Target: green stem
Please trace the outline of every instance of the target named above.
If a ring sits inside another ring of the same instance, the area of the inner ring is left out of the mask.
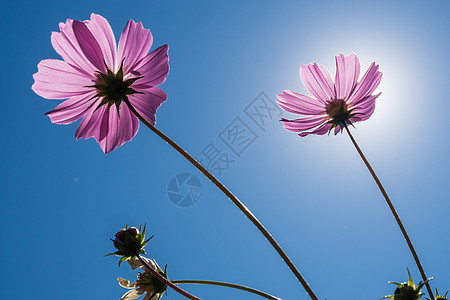
[[[422,278],[425,283],[427,290],[431,300],[435,300],[433,293],[430,286],[423,268],[413,245],[400,218],[384,188],[381,183],[376,174],[353,137],[346,124],[344,124],[346,130],[353,144],[372,176],[384,197],[404,237],[417,266],[420,272]]]
[[[139,254],[135,254],[140,262],[159,280],[165,285],[170,287],[182,295],[189,299],[194,300],[201,300],[201,299],[197,297],[192,295],[180,288],[163,276],[157,271],[155,270],[143,260]]]
[[[248,208],[217,179],[205,168],[198,162],[186,151],[171,139],[146,120],[131,104],[128,99],[124,99],[124,101],[132,112],[138,117],[141,122],[165,141],[184,157],[203,174],[226,195],[249,220],[255,225],[281,257],[285,262],[311,298],[313,300],[319,300],[309,285],[303,277],[290,259],[267,230]]]
[[[230,283],[214,281],[206,280],[171,280],[172,283],[177,284],[198,284],[209,285],[220,286],[237,289],[252,293],[258,295],[267,299],[276,300],[281,300],[281,298],[276,297],[261,291],[248,287],[240,285]]]

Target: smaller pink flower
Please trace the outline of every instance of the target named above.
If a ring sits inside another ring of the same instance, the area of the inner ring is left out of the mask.
[[[91,19],[83,22],[71,19],[59,24],[60,32],[53,32],[51,38],[52,45],[63,60],[50,59],[42,60],[38,65],[38,73],[32,75],[35,81],[32,88],[38,95],[48,99],[68,99],[47,114],[54,124],[69,124],[83,117],[75,135],[76,139],[94,137],[100,145],[104,152],[108,153],[132,139],[138,130],[139,124],[138,118],[129,108],[126,102],[130,103],[136,111],[151,123],[155,123],[156,110],[167,98],[165,92],[157,87],[165,81],[169,70],[168,59],[168,46],[164,45],[148,54],[154,38],[148,29],[144,29],[142,24],[129,20],[121,36],[117,48],[114,34],[107,20],[100,15],[92,14]]]
[[[300,69],[300,77],[305,87],[314,97],[299,94],[289,90],[277,95],[279,106],[288,112],[301,115],[302,118],[292,120],[282,119],[283,125],[288,131],[299,132],[299,136],[303,137],[312,134],[322,135],[334,129],[335,134],[343,130],[346,125],[366,120],[373,114],[375,107],[375,100],[381,93],[371,95],[378,86],[383,75],[379,70],[379,66],[372,63],[359,82],[360,64],[358,57],[354,54],[346,56],[340,54],[336,58],[336,72],[334,84],[329,71],[321,65],[316,64],[302,65]]]

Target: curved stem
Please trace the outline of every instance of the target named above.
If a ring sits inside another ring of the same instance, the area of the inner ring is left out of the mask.
[[[258,295],[267,299],[276,300],[281,300],[281,298],[276,297],[261,291],[248,287],[240,285],[230,283],[214,281],[206,280],[172,280],[171,282],[175,284],[198,284],[209,285],[220,286],[237,289],[249,292]]]
[[[231,200],[239,209],[259,230],[282,258],[296,277],[308,294],[313,300],[318,300],[318,298],[292,262],[272,236],[259,221],[241,201],[234,195],[217,179],[188,153],[171,139],[146,120],[142,115],[141,116],[126,98],[124,101],[130,109],[139,119],[143,123],[151,130],[165,141],[184,157],[203,174]]]
[[[188,293],[180,288],[163,276],[158,272],[155,270],[144,261],[139,254],[136,254],[137,258],[156,278],[166,285],[170,287],[182,295],[189,299],[194,300],[201,300],[201,299]]]
[[[427,278],[420,261],[413,245],[400,218],[393,205],[390,199],[380,181],[360,148],[353,137],[346,124],[344,124],[346,130],[352,142],[363,161],[371,174],[384,197],[402,233],[411,252],[417,266],[420,272],[422,278],[425,283],[427,290],[431,300],[435,300],[433,293],[429,284]]]

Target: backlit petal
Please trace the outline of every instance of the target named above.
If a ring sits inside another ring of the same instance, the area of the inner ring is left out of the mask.
[[[333,125],[325,123],[327,124],[322,125],[314,130],[310,132],[302,132],[298,134],[298,135],[302,137],[306,137],[306,136],[311,134],[322,135],[326,134],[331,128],[332,126]]]
[[[360,63],[358,57],[353,53],[348,56],[340,55],[335,57],[336,61],[336,72],[335,81],[336,97],[339,99],[348,99],[352,91],[357,83],[360,71]]]
[[[373,62],[368,69],[361,80],[358,83],[349,98],[348,103],[358,102],[360,100],[372,94],[377,87],[380,83],[382,76],[382,72],[379,71],[379,66]]]
[[[136,64],[134,68],[130,71],[135,77],[144,76],[137,80],[136,84],[149,86],[147,87],[157,86],[163,83],[167,77],[169,69],[168,45],[163,45],[144,57],[141,61]]]
[[[356,107],[362,108],[367,106],[374,102],[382,93],[381,92],[375,95],[370,95],[363,98],[357,102],[355,102],[351,104],[351,108],[358,108]]]
[[[303,64],[300,69],[300,76],[302,81],[304,85],[311,94],[319,100],[324,103],[334,97],[335,95],[333,82],[330,74],[326,68],[320,65],[314,63],[307,66]]]
[[[319,116],[310,116],[304,117],[299,119],[291,120],[282,119],[283,122],[283,126],[286,130],[294,132],[299,132],[311,129],[322,124],[323,123],[328,119],[328,116],[325,116],[321,115]]]
[[[61,124],[69,124],[75,121],[84,116],[87,112],[96,102],[91,98],[95,95],[95,91],[87,94],[73,97],[67,100],[60,104],[53,110],[45,114],[50,117],[52,123]]]
[[[124,70],[134,70],[134,65],[147,55],[151,47],[153,40],[150,30],[143,28],[142,22],[136,23],[132,20],[129,20],[121,36],[119,41],[118,52],[118,60],[124,60]]]
[[[105,74],[106,72],[104,61],[103,53],[101,48],[97,41],[85,23],[75,20],[73,22],[73,28],[74,34],[82,51],[85,56],[96,68],[98,70]]]
[[[334,128],[334,134],[336,135],[341,131],[341,127],[339,126],[338,126]]]
[[[121,103],[120,108],[120,116],[115,105],[112,105],[106,113],[108,116],[107,123],[106,125],[106,121],[101,124],[100,135],[100,145],[105,153],[106,154],[112,151],[116,148],[122,146],[126,142],[132,139],[137,132],[139,125],[137,117],[130,111],[128,107],[125,103]]]
[[[32,88],[38,95],[48,99],[62,99],[85,94],[93,90],[87,86],[95,84],[94,83],[93,79],[87,76],[71,66],[64,61],[52,59],[47,59],[41,61],[38,65],[38,72],[33,75],[35,81]]]
[[[156,121],[155,115],[158,108],[164,101],[166,101],[167,97],[164,91],[160,89],[155,87],[151,87],[143,90],[144,94],[134,94],[129,96],[129,100],[132,106],[135,107],[138,112],[149,122],[154,125]]]
[[[95,69],[93,65],[88,61],[80,47],[73,31],[73,24],[74,20],[67,19],[66,23],[60,23],[60,33],[52,32],[51,39],[52,44],[55,50],[63,59],[65,61],[84,74],[89,77],[93,77],[95,73]]]
[[[111,27],[109,23],[106,19],[99,15],[95,14],[91,14],[91,21],[86,21],[86,25],[98,43],[100,47],[105,61],[108,67],[114,72],[119,71],[115,69],[116,65],[116,42],[114,34]]]
[[[308,96],[296,93],[289,90],[287,90],[280,94],[277,95],[278,100],[277,102],[280,107],[289,112],[302,115],[315,115],[325,113],[325,108],[323,104],[317,100]]]
[[[79,127],[78,127],[75,135],[76,139],[84,138],[87,139],[93,136],[99,143],[100,139],[100,130],[101,122],[106,111],[107,105],[103,105],[97,109],[98,105],[101,103],[101,99],[96,99],[94,104],[87,112],[80,123]]]
[[[349,120],[352,122],[364,121],[367,120],[373,114],[376,106],[376,98],[382,93],[380,93],[376,95],[372,95],[366,98],[364,101],[360,101],[356,107],[352,112],[352,113],[356,115]]]

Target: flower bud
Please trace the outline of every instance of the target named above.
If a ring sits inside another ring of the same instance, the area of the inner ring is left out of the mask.
[[[396,288],[393,299],[396,300],[418,300],[421,298],[422,294],[421,292],[420,294],[420,290],[416,290],[414,287],[410,286],[405,282]]]
[[[416,288],[416,286],[411,277],[409,270],[408,271],[409,278],[408,282],[400,283],[392,282],[388,282],[397,285],[397,287],[393,295],[386,296],[381,299],[383,299],[390,298],[388,299],[401,300],[418,300],[422,298],[423,293],[421,293],[421,289],[425,283],[426,282],[421,282],[420,281]],[[429,278],[427,281],[430,280]]]
[[[131,227],[127,229],[122,229],[118,232],[116,233],[115,238],[113,242],[114,243],[114,247],[120,250],[126,242],[126,237],[128,232],[128,234],[135,239],[139,232],[136,227]]]
[[[139,230],[135,227],[126,228],[122,229],[115,234],[115,240],[111,239],[117,251],[107,255],[115,255],[123,257],[119,260],[119,265],[124,261],[130,259],[133,261],[135,260],[137,255],[141,254],[145,254],[144,248],[148,242],[152,237],[146,240],[145,239],[145,230],[146,226],[144,224],[144,228],[141,232],[141,225]]]

